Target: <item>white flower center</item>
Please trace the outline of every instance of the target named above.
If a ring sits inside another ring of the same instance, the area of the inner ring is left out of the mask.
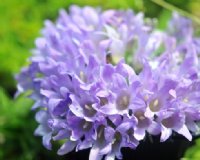
[[[85,110],[84,111],[85,115],[89,117],[93,117],[96,113],[96,111],[92,106],[92,104],[85,104],[84,107]]]
[[[160,110],[161,105],[159,100],[157,99],[155,99],[151,101],[149,105],[149,107],[152,112],[156,112]]]
[[[87,78],[83,71],[80,71],[79,75],[80,79],[84,82],[87,82]]]
[[[127,93],[125,92],[123,93],[117,97],[116,103],[117,105],[117,109],[122,110],[124,110],[128,108],[130,101],[130,95]]]

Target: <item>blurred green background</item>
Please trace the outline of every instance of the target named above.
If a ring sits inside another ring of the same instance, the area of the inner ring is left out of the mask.
[[[198,17],[200,20],[200,14],[199,10],[200,6],[200,0],[167,0],[164,2],[161,0],[7,0],[5,1],[1,0],[0,7],[0,160],[37,160],[41,159],[45,160],[58,159],[64,159],[56,155],[55,151],[49,152],[41,145],[41,139],[32,135],[37,125],[34,119],[34,113],[29,110],[33,101],[26,99],[24,94],[16,99],[12,99],[16,89],[16,83],[14,79],[14,75],[19,72],[21,67],[27,65],[27,59],[31,54],[30,50],[34,47],[34,39],[40,35],[40,31],[43,26],[43,22],[46,18],[55,21],[58,14],[58,9],[63,8],[67,9],[72,4],[76,4],[82,6],[86,5],[99,6],[105,9],[112,8],[123,9],[130,8],[137,12],[141,11],[145,13],[145,16],[150,17],[157,18],[158,22],[157,27],[160,29],[165,29],[167,22],[170,19],[172,10],[176,10],[192,18],[197,29],[200,27]],[[195,160],[200,159],[200,140],[197,140],[195,145],[189,149],[185,154],[185,159]]]

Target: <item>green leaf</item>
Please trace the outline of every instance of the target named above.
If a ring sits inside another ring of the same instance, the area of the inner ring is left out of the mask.
[[[158,29],[163,30],[167,28],[169,20],[171,19],[172,15],[171,11],[165,10],[163,10],[160,14],[158,18],[158,22],[157,27]]]

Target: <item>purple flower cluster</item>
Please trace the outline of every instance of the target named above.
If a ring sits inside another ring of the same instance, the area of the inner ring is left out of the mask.
[[[37,109],[36,119],[39,125],[34,134],[43,136],[43,143],[46,148],[51,149],[51,141],[58,141],[62,140],[63,144],[58,151],[59,156],[65,154],[75,149],[76,151],[91,148],[89,160],[99,160],[106,154],[106,160],[122,159],[121,148],[126,147],[134,149],[138,146],[139,142],[144,139],[147,134],[154,135],[160,135],[160,142],[166,141],[174,131],[192,141],[192,134],[198,133],[199,129],[196,123],[200,118],[200,87],[199,66],[200,40],[194,37],[191,22],[175,13],[167,32],[159,31],[154,28],[151,22],[145,20],[142,13],[136,14],[129,10],[126,11],[114,10],[103,11],[89,7],[80,8],[76,6],[71,6],[68,14],[63,10],[60,11],[60,15],[55,24],[50,21],[45,21],[45,27],[42,31],[42,36],[36,40],[36,47],[30,60],[30,65],[22,70],[17,77],[19,94],[28,90],[32,91],[30,96],[35,102],[33,109]]]

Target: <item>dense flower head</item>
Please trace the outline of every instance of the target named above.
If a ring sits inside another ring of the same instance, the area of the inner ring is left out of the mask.
[[[89,160],[100,160],[105,154],[107,159],[122,158],[121,147],[128,147],[134,149],[138,146],[140,141],[144,139],[147,134],[152,135],[160,135],[160,141],[164,142],[175,132],[184,136],[189,140],[192,140],[192,135],[200,131],[196,122],[200,120],[200,91],[199,64],[200,42],[198,38],[194,36],[191,22],[187,19],[175,14],[169,24],[168,31],[160,31],[155,28],[152,21],[146,21],[141,12],[137,14],[130,10],[125,11],[119,10],[111,10],[103,11],[99,8],[71,6],[68,13],[61,9],[57,22],[46,21],[41,37],[37,39],[35,43],[36,47],[33,51],[33,55],[29,58],[30,64],[28,67],[22,69],[21,73],[16,77],[18,81],[18,94],[31,90],[31,97],[35,102],[33,109],[37,110],[36,119],[39,125],[34,134],[43,136],[43,143],[46,148],[51,149],[51,141],[57,141],[62,140],[64,142],[58,151],[59,156],[65,154],[75,149],[76,151],[91,148]]]

